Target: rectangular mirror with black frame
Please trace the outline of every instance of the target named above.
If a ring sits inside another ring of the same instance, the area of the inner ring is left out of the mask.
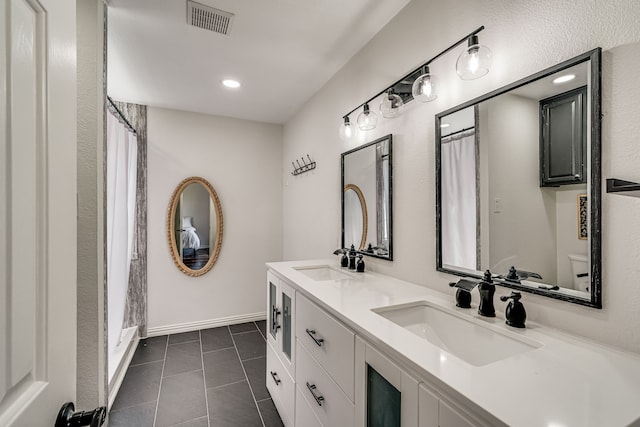
[[[601,309],[601,179],[600,96],[601,50],[598,48],[436,115],[436,184],[437,270],[461,276],[482,278],[482,272],[489,269],[503,286]]]
[[[392,219],[392,135],[387,135],[372,142],[341,154],[342,188],[342,248],[349,248],[353,245],[355,250],[365,255],[388,260],[393,260]]]

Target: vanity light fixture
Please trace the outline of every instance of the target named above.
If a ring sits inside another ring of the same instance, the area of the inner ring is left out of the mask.
[[[450,124],[448,123],[441,123],[440,127],[442,128],[446,128],[450,127]]]
[[[351,139],[355,132],[355,130],[351,124],[348,116],[344,116],[343,124],[340,127],[340,139],[344,141]]]
[[[474,34],[468,38],[468,47],[459,55],[456,65],[456,70],[461,79],[466,80],[471,80],[479,78],[487,74],[492,62],[492,53],[490,49],[483,45],[479,45],[478,36]]]
[[[426,65],[422,67],[421,75],[413,82],[412,89],[412,94],[413,98],[421,102],[429,102],[434,100],[438,97],[436,89],[437,85],[436,78],[430,73],[429,66]]]
[[[234,88],[238,88],[242,85],[237,80],[229,79],[224,79],[226,80],[222,80],[222,84],[226,87],[236,89]]]
[[[374,112],[369,109],[369,104],[377,98],[384,95],[380,103],[380,112],[384,118],[392,118],[397,117],[401,110],[402,105],[412,99],[416,99],[422,102],[429,102],[437,99],[437,79],[430,73],[429,64],[465,42],[469,45],[458,59],[456,66],[457,73],[464,80],[476,79],[487,74],[492,61],[492,52],[487,47],[479,44],[477,34],[485,29],[482,26],[451,45],[391,85],[382,90],[353,109],[343,116],[344,122],[340,128],[340,135],[343,140],[347,139],[353,135],[355,130],[349,122],[348,117],[359,109],[363,108],[357,119],[358,127],[362,130],[370,130],[376,127],[377,117]],[[411,94],[405,90],[407,85],[411,85]]]
[[[379,107],[382,115],[385,118],[393,118],[399,115],[400,109],[404,104],[404,102],[400,96],[394,93],[393,89],[389,89],[386,96],[382,100]]]
[[[371,130],[375,128],[377,124],[377,114],[370,110],[368,103],[365,103],[363,107],[363,112],[360,113],[357,118],[357,123],[360,130],[367,131]]]
[[[569,74],[557,78],[552,81],[555,84],[560,84],[568,82],[574,79],[575,79],[576,76],[573,74]]]

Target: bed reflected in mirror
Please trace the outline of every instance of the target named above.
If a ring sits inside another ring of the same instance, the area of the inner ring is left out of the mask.
[[[221,207],[217,194],[209,182],[202,178],[196,177],[190,177],[180,183],[173,194],[169,208],[167,222],[167,235],[172,256],[177,267],[184,273],[190,276],[199,276],[204,274],[212,268],[219,254],[222,240],[223,225]]]

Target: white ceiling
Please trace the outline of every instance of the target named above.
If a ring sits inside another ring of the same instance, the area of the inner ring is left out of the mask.
[[[280,124],[284,123],[396,14],[407,4],[409,0],[200,0],[203,4],[235,14],[229,34],[223,35],[187,25],[187,0],[110,0],[108,10],[108,94],[114,99],[142,104]],[[241,81],[242,88],[233,90],[223,87],[220,82],[227,77]]]

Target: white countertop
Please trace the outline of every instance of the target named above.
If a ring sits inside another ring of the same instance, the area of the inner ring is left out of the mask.
[[[267,267],[276,274],[294,283],[297,289],[351,328],[358,334],[427,380],[450,389],[481,407],[494,417],[510,426],[563,427],[610,427],[640,425],[640,355],[620,351],[547,328],[528,320],[524,330],[505,326],[502,312],[495,318],[485,318],[477,314],[477,301],[473,301],[473,309],[462,309],[455,307],[454,297],[428,288],[372,272],[359,273],[338,267],[338,258],[326,260],[314,260],[268,263]],[[541,344],[539,348],[482,366],[473,366],[375,313],[371,309],[416,301],[423,301],[492,325],[506,334]],[[294,268],[326,265],[350,274],[350,279],[323,281],[314,281]],[[522,301],[526,307],[527,301],[524,293]],[[503,306],[496,303],[496,312]]]

